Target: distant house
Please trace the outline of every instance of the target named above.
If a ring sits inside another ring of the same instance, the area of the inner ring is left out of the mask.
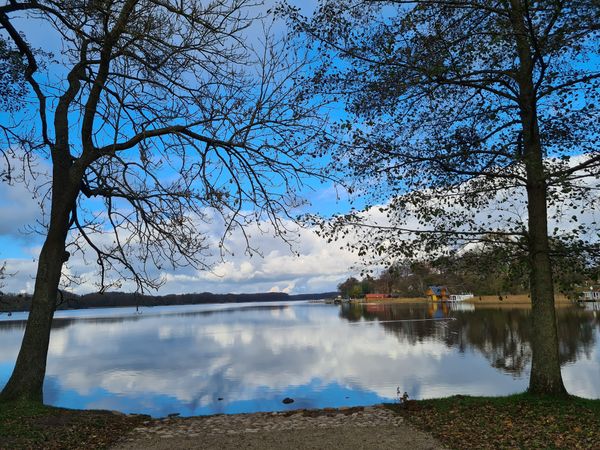
[[[583,292],[581,296],[581,300],[589,302],[600,302],[600,287],[593,287],[588,290],[584,291]]]
[[[379,300],[388,298],[390,296],[387,294],[375,293],[365,294],[365,300]]]
[[[425,293],[429,300],[434,302],[443,301],[448,301],[450,296],[448,288],[445,286],[429,286]]]

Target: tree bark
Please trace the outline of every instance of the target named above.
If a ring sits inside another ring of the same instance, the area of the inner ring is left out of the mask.
[[[42,390],[46,367],[46,363],[51,326],[55,307],[64,251],[64,242],[48,239],[43,246],[39,260],[34,293],[32,299],[31,309],[21,347],[13,373],[4,389],[0,395],[0,401],[19,400],[25,400],[42,403],[43,399]]]
[[[535,394],[561,396],[567,393],[562,380],[559,355],[559,346],[554,301],[554,291],[547,233],[547,207],[545,182],[533,182],[528,187],[529,239],[530,267],[530,284],[532,304],[532,322],[533,326],[532,349],[532,364],[528,392]]]
[[[50,225],[47,237],[40,253],[32,302],[24,336],[13,373],[0,395],[0,402],[23,400],[43,404],[43,385],[45,374],[51,327],[56,305],[59,284],[63,265],[66,260],[65,244],[69,226],[69,219],[78,191],[70,177],[68,168],[62,165],[63,171],[55,167],[53,178],[53,190]]]
[[[527,178],[528,222],[528,241],[533,334],[532,345],[532,363],[528,393],[561,396],[567,393],[562,380],[559,356],[559,347],[554,300],[554,291],[548,234],[547,185],[545,177],[542,146],[537,115],[537,103],[536,90],[533,78],[535,62],[531,42],[533,30],[529,30],[526,25],[525,11],[520,0],[510,0],[510,19],[512,24],[519,64],[517,75],[519,87],[519,103],[523,142],[523,157]]]
[[[547,184],[545,178],[542,147],[537,120],[533,83],[529,79],[521,84],[521,117],[523,129],[524,157],[527,176],[528,226],[528,244],[533,333],[532,346],[532,364],[528,391],[531,393],[561,396],[566,394],[561,374],[559,355],[559,345],[554,300],[554,290],[548,233]]]
[[[566,395],[566,390],[562,380],[559,356],[559,347],[554,300],[554,290],[548,233],[547,186],[545,178],[542,147],[537,120],[533,83],[529,79],[521,84],[521,117],[523,129],[524,155],[527,178],[528,224],[528,241],[533,334],[532,345],[532,364],[528,391],[535,394]]]

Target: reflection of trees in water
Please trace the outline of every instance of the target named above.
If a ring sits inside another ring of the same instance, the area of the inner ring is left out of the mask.
[[[85,316],[69,318],[54,318],[52,322],[52,330],[66,328],[78,322],[83,322],[97,324],[110,324],[137,321],[152,317],[173,317],[188,318],[218,315],[228,315],[241,312],[240,310],[247,311],[282,311],[292,308],[288,305],[257,305],[255,306],[243,306],[201,311],[193,311],[185,312],[169,311],[153,312],[152,308],[148,307],[135,312],[129,311],[124,312],[123,315],[100,317],[85,317]],[[0,321],[0,330],[25,329],[26,324],[26,320],[10,320],[6,321]]]
[[[429,319],[428,311],[420,305],[404,305],[400,308],[395,307],[401,305],[386,304],[368,304],[346,303],[341,306],[341,317],[353,322],[359,322],[361,319],[386,321],[405,320],[402,322],[395,322],[382,324],[386,331],[394,334],[398,337],[412,345],[434,337],[439,340],[444,338],[447,334],[446,330],[447,322],[424,321],[420,319]]]
[[[0,331],[20,330],[24,330],[26,326],[26,320],[11,320],[9,321],[0,321]],[[76,319],[63,319],[54,319],[52,323],[52,329],[68,328]]]
[[[457,318],[452,325],[463,336],[469,347],[482,353],[493,367],[512,374],[521,375],[523,371],[531,361],[531,323],[528,310],[484,309],[477,309],[470,312],[457,312],[452,315]]]
[[[596,343],[596,329],[600,330],[600,317],[596,317],[593,313],[581,309],[569,308],[557,311],[558,321],[559,345],[559,350],[562,364],[567,363],[574,362],[583,354],[589,359]]]
[[[25,329],[26,321],[22,320],[13,320],[9,321],[1,321],[0,324],[0,331],[4,331],[4,330],[8,331],[13,330],[23,330]]]
[[[400,342],[412,345],[432,339],[463,352],[468,349],[482,353],[494,368],[516,375],[521,375],[531,360],[531,336],[532,330],[529,309],[476,309],[472,311],[451,311],[444,305],[356,304],[343,304],[339,315],[349,321],[368,320],[390,321],[397,320],[408,320],[399,322],[384,322],[380,325],[387,331],[397,336]],[[560,359],[562,365],[575,361],[583,355],[589,358],[596,343],[596,329],[600,329],[600,319],[591,312],[575,308],[557,309]],[[451,317],[456,320],[444,321],[417,321],[421,319],[440,318]]]

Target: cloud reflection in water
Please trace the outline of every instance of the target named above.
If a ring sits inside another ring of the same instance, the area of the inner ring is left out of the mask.
[[[212,307],[169,307],[145,309],[143,315],[134,315],[131,309],[119,309],[120,316],[86,318],[93,310],[75,314],[83,317],[57,319],[52,333],[45,390],[45,402],[57,405],[78,408],[102,408],[164,416],[175,411],[187,415],[365,404],[394,400],[397,386],[414,398],[436,397],[456,394],[499,395],[521,391],[526,388],[528,373],[528,312],[521,310],[446,311],[455,321],[419,321],[432,316],[426,307],[415,305],[394,305],[379,307],[294,303]],[[600,369],[598,341],[599,325],[589,313],[577,311],[560,319],[571,328],[586,330],[583,334],[561,341],[566,383],[571,390],[577,385],[577,394],[593,398],[600,397],[600,392],[592,381]],[[23,329],[17,322],[0,322],[0,385],[6,382],[15,359]],[[297,401],[289,406],[280,402],[287,395]]]

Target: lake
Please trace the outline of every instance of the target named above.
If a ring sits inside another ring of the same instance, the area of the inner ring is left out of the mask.
[[[71,408],[116,410],[128,413],[144,413],[159,417],[172,413],[194,415],[365,405],[396,400],[398,391],[417,399],[463,394],[476,395],[502,395],[524,391],[527,387],[531,357],[530,309],[520,307],[477,307],[467,304],[450,305],[402,304],[334,304],[291,302],[162,307],[102,309],[57,312],[52,331],[44,394],[45,403]],[[588,304],[586,308],[566,307],[558,309],[561,359],[564,380],[569,393],[588,398],[600,398],[600,304]],[[0,314],[0,387],[6,383],[14,365],[25,325],[26,313],[16,313],[9,317]],[[288,405],[281,403],[286,396],[296,401]]]

